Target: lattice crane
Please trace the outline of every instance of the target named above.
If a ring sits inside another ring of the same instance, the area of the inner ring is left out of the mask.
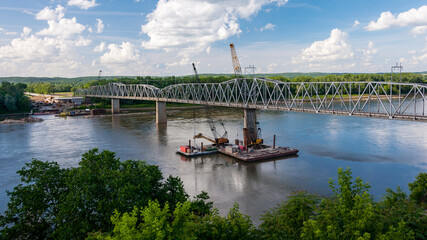
[[[192,64],[195,75],[196,80],[199,84],[200,83],[200,79],[195,65],[193,62]]]
[[[237,55],[233,42],[232,44],[231,42],[230,47],[232,60],[234,72],[236,77],[241,77],[242,75],[242,71]]]

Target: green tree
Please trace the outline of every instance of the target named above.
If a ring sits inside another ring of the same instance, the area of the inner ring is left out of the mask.
[[[416,178],[416,179],[413,183],[409,183],[408,185],[411,192],[410,197],[413,200],[420,204],[426,208],[427,208],[427,173],[419,173]]]
[[[130,214],[126,213],[122,215],[117,211],[112,218],[112,222],[115,226],[111,236],[104,237],[107,239],[132,239],[149,240],[154,239],[158,240],[169,239],[196,239],[195,233],[190,230],[191,219],[190,202],[180,203],[177,204],[175,210],[171,213],[169,206],[169,204],[165,204],[163,209],[157,201],[152,202],[150,201],[147,207],[146,207],[139,211],[136,207]],[[94,234],[95,237],[102,238],[102,235]]]
[[[210,214],[202,218],[197,219],[193,230],[196,233],[197,239],[234,239],[249,240],[258,238],[258,232],[249,217],[243,214],[239,211],[239,207],[236,202],[230,210],[226,217],[221,217],[216,209]]]
[[[402,191],[400,187],[396,187],[396,192],[389,188],[387,189],[381,201],[377,203],[375,209],[378,216],[377,225],[377,230],[380,232],[385,233],[385,236],[390,235],[390,230],[395,230],[399,228],[403,228],[400,232],[406,233],[412,235],[416,239],[427,239],[427,217],[423,209],[413,201],[408,200],[406,193]]]
[[[4,227],[0,231],[0,239],[51,239],[56,221],[56,217],[60,209],[58,205],[62,196],[67,190],[65,179],[68,172],[68,169],[61,169],[57,163],[49,162],[43,162],[36,160],[31,161],[33,162],[25,164],[22,170],[18,171],[22,183],[15,187],[13,191],[8,193],[10,200],[8,204],[8,208],[0,218],[0,227]]]
[[[28,112],[30,108],[30,103],[29,98],[24,95],[24,90],[26,87],[26,85],[21,83],[15,84],[7,82],[2,82],[0,86],[0,114],[5,113]]]
[[[299,239],[304,222],[310,219],[315,213],[319,199],[317,196],[303,192],[297,192],[290,196],[289,199],[278,206],[267,211],[266,214],[261,217],[262,222],[259,228],[261,230],[263,239]]]
[[[148,206],[140,210],[136,207],[132,212],[121,214],[117,211],[112,218],[114,229],[111,234],[98,232],[90,234],[89,239],[104,239],[108,240],[123,239],[139,239],[143,240],[148,239],[164,240],[171,239],[242,239],[256,239],[257,232],[249,217],[240,213],[238,205],[236,203],[226,217],[221,217],[216,209],[209,214],[202,217],[195,215],[192,211],[192,207],[193,203],[189,202],[181,203],[177,204],[175,210],[171,211],[168,203],[162,208],[157,201],[148,203]]]
[[[348,167],[345,171],[339,167],[338,172],[338,187],[331,178],[329,183],[334,195],[330,198],[324,198],[319,207],[315,216],[311,219],[305,222],[302,230],[301,239],[308,239],[386,239],[395,236],[400,239],[413,239],[413,232],[409,230],[405,227],[406,223],[402,220],[389,224],[385,230],[375,209],[375,204],[372,197],[368,192],[370,186],[357,177],[353,183],[351,171]]]
[[[199,195],[195,196],[193,201],[191,202],[191,206],[190,211],[194,214],[202,217],[210,214],[211,213],[212,213],[213,206],[213,202],[209,201],[209,196],[207,192],[202,191]]]
[[[35,160],[18,172],[22,178],[22,184],[18,185],[12,192],[8,193],[11,199],[6,212],[0,218],[1,238],[10,239],[84,239],[89,232],[97,231],[110,232],[113,228],[110,217],[114,214],[115,209],[119,212],[130,212],[136,206],[144,207],[152,200],[156,200],[163,205],[169,203],[176,204],[180,201],[186,201],[188,197],[179,178],[170,177],[164,181],[161,172],[157,166],[149,165],[142,161],[127,161],[121,162],[114,153],[106,150],[100,152],[95,148],[82,155],[84,156],[78,167],[69,169],[60,169],[57,163],[47,162],[42,162]],[[169,205],[174,210],[175,205]]]

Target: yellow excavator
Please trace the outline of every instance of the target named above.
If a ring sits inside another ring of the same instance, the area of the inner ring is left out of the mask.
[[[198,134],[193,137],[193,139],[200,138],[202,138],[207,140],[217,145],[228,143],[229,143],[229,142],[228,138],[217,138],[213,139],[205,136],[201,133]]]
[[[256,122],[257,128],[257,139],[253,142],[250,144],[254,145],[258,145],[263,144],[262,134],[261,132],[261,128],[259,126],[259,122]]]

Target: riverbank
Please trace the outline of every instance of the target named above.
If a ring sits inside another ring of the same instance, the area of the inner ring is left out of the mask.
[[[26,118],[30,116],[31,114],[32,113],[24,112],[22,113],[14,113],[4,114],[0,114],[0,122],[6,119],[17,119]]]
[[[41,118],[27,117],[29,118],[13,119],[6,119],[0,122],[0,124],[12,124],[27,123],[37,122],[41,122],[45,121]]]

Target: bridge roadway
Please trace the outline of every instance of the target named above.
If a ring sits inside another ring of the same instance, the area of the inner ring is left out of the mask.
[[[143,100],[156,101],[157,111],[157,123],[166,123],[166,102],[185,103],[251,109],[260,109],[305,112],[323,114],[333,114],[395,119],[408,119],[426,121],[427,117],[426,105],[427,101],[427,84],[415,83],[380,82],[284,82],[262,78],[239,78],[220,83],[191,83],[170,85],[162,89],[146,84],[135,84],[127,85],[120,83],[112,83],[105,85],[76,90],[75,95],[89,97],[112,98],[112,113],[119,113],[119,99]]]

